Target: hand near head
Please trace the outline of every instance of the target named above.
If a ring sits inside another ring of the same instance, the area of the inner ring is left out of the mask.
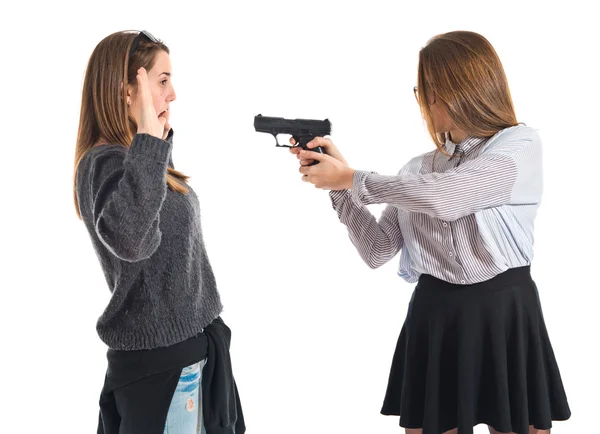
[[[168,126],[168,111],[165,115],[158,117],[154,106],[148,78],[147,71],[143,67],[138,70],[137,79],[137,90],[135,94],[135,100],[132,105],[132,111],[134,111],[134,116],[138,121],[138,134],[148,134],[160,138],[165,138],[168,133],[167,124]]]

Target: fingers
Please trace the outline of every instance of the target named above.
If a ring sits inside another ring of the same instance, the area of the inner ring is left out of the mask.
[[[295,154],[299,161],[301,167],[307,167],[313,164],[315,160],[320,161],[328,157],[327,155],[312,151],[307,151],[300,147],[294,147],[289,149],[289,153]],[[290,137],[289,142],[293,145],[296,143],[294,139]],[[303,181],[307,181],[307,176],[303,177]],[[314,145],[318,147],[318,144]],[[316,143],[319,143],[318,140]]]
[[[161,116],[161,117],[158,118],[159,121],[164,131],[165,127],[166,129],[167,120],[166,118]]]
[[[325,148],[334,146],[330,138],[316,137],[314,139],[309,142],[305,145],[309,148],[314,148],[320,146]],[[295,146],[296,142],[293,137],[289,139],[290,144]],[[302,149],[300,148],[291,148],[292,150],[297,149]]]
[[[311,158],[307,158],[301,155],[302,148],[297,147],[295,148],[290,148],[290,153],[295,154],[298,160],[300,160],[300,164],[305,165],[312,163],[315,160]]]
[[[314,148],[320,146],[325,148],[332,147],[334,146],[333,142],[328,138],[320,137],[316,137],[305,145],[309,148]],[[296,145],[296,142],[292,136],[289,140],[290,144],[295,145]],[[296,148],[291,148],[294,149]]]
[[[136,120],[138,123],[138,133],[146,133],[161,139],[164,135],[164,131],[168,118],[165,116],[158,117],[154,105],[146,70],[143,67],[138,69],[136,79],[138,84],[135,95],[136,103]]]
[[[307,143],[307,147],[310,148],[314,148],[320,146],[325,148],[326,149],[331,146],[333,146],[333,142],[329,138],[319,137],[315,137],[314,139]]]
[[[318,178],[315,178],[314,175],[310,174],[304,174],[301,179],[302,179],[303,182],[310,183],[314,184],[314,187],[317,188],[322,188],[322,183],[318,181]]]
[[[163,137],[164,141],[167,137],[171,129],[170,120],[169,122],[170,114],[170,110],[166,110],[159,119],[160,120],[162,116],[165,120],[165,122],[163,126],[163,132],[164,130]]]
[[[138,69],[136,77],[138,86],[137,92],[140,99],[144,102],[148,102],[149,97],[151,103],[151,96],[149,90],[149,86],[147,73],[144,67]]]
[[[319,167],[315,166],[305,165],[303,165],[298,168],[298,170],[301,174],[310,176],[313,175],[318,175],[322,173],[321,169]]]
[[[328,158],[331,158],[326,154],[322,154],[318,152],[312,151],[301,150],[298,154],[298,157],[302,159],[311,159],[319,161],[322,161]]]
[[[139,68],[136,78],[138,85],[136,97],[138,101],[138,106],[142,111],[142,116],[146,111],[149,116],[151,113],[155,113],[150,87],[147,74],[147,73],[144,67]]]
[[[301,157],[300,153],[303,149],[299,147],[294,147],[296,148],[289,148],[289,152],[293,154],[297,157],[300,162],[301,165],[307,165],[311,164],[314,160],[313,159]]]
[[[148,78],[146,69],[144,67],[140,67],[137,72],[137,75],[138,83],[140,82],[147,81]]]
[[[323,170],[319,166],[314,166],[308,165],[314,161],[306,158],[300,161],[301,166],[297,169],[302,175],[301,181],[314,184],[316,188],[322,188]]]
[[[309,175],[305,174],[306,175],[302,175],[302,181],[306,183],[314,183],[313,175]]]

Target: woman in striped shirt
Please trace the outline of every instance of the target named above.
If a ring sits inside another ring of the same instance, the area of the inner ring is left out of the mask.
[[[434,36],[420,52],[415,96],[437,149],[409,161],[394,177],[350,168],[337,147],[328,138],[315,138],[307,147],[323,146],[327,154],[291,148],[300,160],[302,179],[330,192],[331,200],[341,222],[347,226],[350,238],[365,262],[372,268],[380,267],[401,251],[399,276],[416,285],[394,355],[382,414],[400,416],[400,424],[409,434],[472,433],[475,425],[485,422],[492,433],[549,433],[553,420],[567,420],[571,414],[544,321],[536,286],[529,272],[533,254],[533,228],[542,193],[542,159],[540,138],[535,130],[517,122],[504,70],[495,50],[483,36],[472,32],[458,31]],[[368,204],[388,204],[378,221],[367,208]]]

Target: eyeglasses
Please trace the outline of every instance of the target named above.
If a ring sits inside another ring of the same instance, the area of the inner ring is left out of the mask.
[[[419,101],[419,93],[418,86],[415,86],[413,89],[414,94],[417,101],[418,103]],[[433,102],[429,105],[432,105],[436,103],[436,96],[435,91],[433,94],[434,98]]]
[[[160,41],[149,32],[142,29],[136,37],[132,43],[129,54],[129,58],[131,58],[135,52],[142,38],[146,37],[145,38],[154,43],[158,43]]]

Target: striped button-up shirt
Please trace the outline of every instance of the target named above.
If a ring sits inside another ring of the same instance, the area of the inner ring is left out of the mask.
[[[365,171],[355,171],[352,190],[330,191],[332,203],[342,223],[347,226],[350,238],[365,262],[374,269],[389,261],[401,250],[398,274],[408,282],[416,282],[421,274],[429,274],[450,283],[471,284],[485,281],[510,268],[529,265],[533,257],[533,240],[534,221],[542,196],[542,151],[540,138],[534,129],[521,124],[502,130],[491,138],[469,137],[458,145],[449,141],[444,145],[449,157],[436,150],[412,159],[393,177]],[[388,204],[378,221],[367,208],[370,204]]]

